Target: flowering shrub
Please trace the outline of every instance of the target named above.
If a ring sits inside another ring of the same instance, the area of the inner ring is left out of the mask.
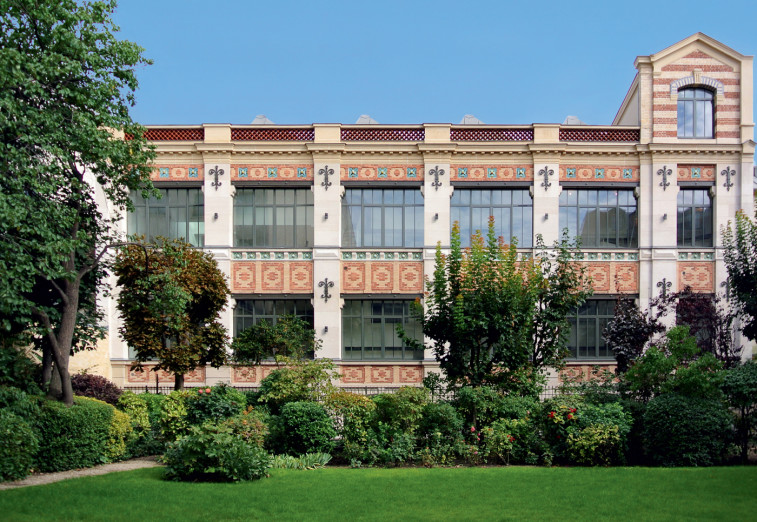
[[[199,425],[209,420],[217,421],[237,415],[244,411],[246,404],[246,398],[242,393],[231,387],[224,384],[220,384],[213,387],[198,388],[195,393],[191,391],[187,401],[187,421],[193,425]]]
[[[566,447],[566,443],[569,432],[578,425],[579,417],[579,407],[583,406],[582,400],[578,397],[566,395],[567,396],[558,396],[548,400],[543,404],[542,413],[542,425],[544,440],[549,446],[556,457],[560,458],[564,456]]]
[[[222,424],[230,428],[232,433],[239,437],[247,443],[262,448],[264,445],[265,439],[268,434],[268,428],[261,416],[252,406],[250,406],[241,414],[224,420]]]
[[[500,462],[509,465],[510,455],[514,447],[515,439],[513,432],[513,425],[518,423],[518,420],[501,419],[482,429],[483,439],[483,456],[490,461]]]

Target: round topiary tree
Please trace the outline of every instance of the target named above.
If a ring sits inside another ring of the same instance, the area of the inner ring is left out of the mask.
[[[272,427],[272,443],[277,451],[297,456],[307,453],[318,452],[330,453],[333,448],[333,440],[337,435],[332,420],[322,405],[314,402],[304,401],[299,401],[285,404]]]

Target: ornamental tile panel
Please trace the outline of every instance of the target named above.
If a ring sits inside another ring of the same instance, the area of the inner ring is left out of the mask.
[[[342,290],[346,293],[366,293],[366,269],[369,263],[346,262],[342,264],[343,269],[342,286]]]
[[[232,367],[232,383],[256,383],[256,367]]]
[[[370,376],[370,382],[378,384],[388,384],[394,382],[394,368],[391,366],[372,366]]]
[[[422,263],[407,262],[407,263],[399,263],[399,290],[403,293],[419,293],[423,292],[423,267]]]
[[[340,180],[365,181],[369,180],[374,181],[420,181],[424,179],[424,170],[423,165],[419,164],[403,165],[379,165],[364,164],[360,165],[344,165],[340,166]]]
[[[633,166],[586,165],[571,165],[569,164],[559,167],[559,177],[560,181],[584,181],[607,182],[639,182],[639,166]]]
[[[399,366],[399,382],[404,384],[407,383],[421,383],[423,380],[423,366]]]
[[[288,264],[290,274],[289,283],[289,288],[292,293],[309,293],[313,291],[313,267],[312,263],[306,262],[293,262]]]
[[[591,285],[596,293],[638,293],[639,287],[639,264],[634,262],[609,261],[611,262],[583,262],[582,265],[587,267],[588,276],[591,278]]]
[[[394,284],[394,263],[383,262],[377,262],[371,264],[370,292],[392,292]]]
[[[470,165],[452,165],[450,168],[450,179],[454,181],[533,181],[533,174],[534,170],[532,165],[482,165],[478,166]]]
[[[263,264],[261,272],[261,290],[264,292],[284,292],[284,263],[273,262]]]
[[[150,176],[152,181],[202,181],[204,178],[204,169],[202,164],[167,165],[157,164],[153,169]]]
[[[345,384],[361,384],[366,382],[366,368],[363,366],[341,366],[341,382]]]
[[[144,383],[155,384],[157,374],[158,384],[169,384],[174,382],[174,375],[164,370],[155,370],[154,364],[151,366],[143,366],[143,371],[130,370],[126,380],[130,383]],[[205,367],[200,367],[184,375],[184,379],[185,383],[205,383]]]
[[[233,261],[231,269],[231,293],[264,293],[279,294],[284,293],[309,294],[313,293],[313,269],[312,262],[306,261],[243,261]]]
[[[423,261],[413,261],[386,260],[382,261],[342,261],[342,293],[390,293],[419,294],[423,292]]]
[[[278,182],[284,180],[309,181],[313,180],[313,164],[278,164],[274,165],[268,164],[259,165],[245,164],[231,164],[231,181],[267,181]]]
[[[677,165],[677,177],[678,181],[714,181],[716,178],[716,165],[702,165],[699,164],[695,165]]]
[[[692,291],[698,292],[715,293],[715,268],[714,263],[705,261],[693,262],[690,261],[684,262],[679,261],[677,264],[678,272],[677,291],[683,291],[686,286],[691,287]]]

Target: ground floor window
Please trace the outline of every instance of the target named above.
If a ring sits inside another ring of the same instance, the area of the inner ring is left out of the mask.
[[[295,315],[313,324],[313,308],[309,299],[267,299],[243,299],[237,300],[237,304],[234,310],[234,330],[235,336],[244,330],[263,320],[267,321],[271,324],[275,324],[278,318],[284,315]]]
[[[586,301],[573,315],[568,316],[571,326],[568,344],[572,359],[602,359],[613,358],[613,354],[606,344],[602,336],[605,328],[614,315],[615,299],[595,299]]]
[[[411,300],[347,300],[344,305],[342,314],[343,326],[343,356],[345,360],[423,360],[423,350],[413,350],[404,347],[396,332],[397,325],[402,324],[408,335],[420,340],[422,336],[420,325],[410,315]]]

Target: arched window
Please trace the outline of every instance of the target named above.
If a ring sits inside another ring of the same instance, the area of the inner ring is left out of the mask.
[[[714,133],[713,116],[713,104],[714,96],[712,91],[702,88],[687,88],[678,90],[677,114],[678,130],[677,134],[679,138],[713,138]]]

